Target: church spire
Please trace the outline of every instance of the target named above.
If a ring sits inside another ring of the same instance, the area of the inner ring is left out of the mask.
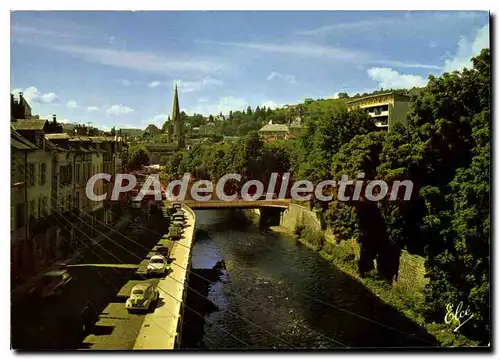
[[[174,92],[174,97],[172,113],[172,123],[173,121],[175,139],[177,142],[179,149],[183,149],[185,145],[184,140],[184,125],[183,120],[181,116],[178,97],[178,90],[176,84]]]
[[[179,105],[178,94],[177,85],[175,85],[174,96],[173,106],[172,113],[172,120],[175,124],[180,118],[180,114]]]

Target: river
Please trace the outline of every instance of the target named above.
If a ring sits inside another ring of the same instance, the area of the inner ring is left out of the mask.
[[[245,217],[227,213],[203,210],[196,212],[198,230],[192,256],[192,271],[183,331],[183,347],[211,349],[315,349],[427,347],[437,345],[435,339],[395,309],[383,302],[356,280],[338,269],[314,251],[299,243],[291,236],[259,229],[255,221],[247,221]],[[215,265],[225,264],[220,271],[211,270]]]

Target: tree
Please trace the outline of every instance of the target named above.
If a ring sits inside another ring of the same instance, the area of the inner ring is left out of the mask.
[[[390,137],[391,143],[382,150],[379,171],[387,180],[404,177],[411,179],[418,196],[410,202],[399,206],[398,213],[404,217],[400,220],[386,211],[386,219],[392,224],[390,231],[399,233],[405,243],[414,245],[418,241],[424,250],[429,280],[426,297],[428,308],[427,315],[430,320],[441,322],[443,312],[449,302],[457,305],[461,301],[471,307],[471,311],[476,315],[459,329],[470,337],[485,342],[489,341],[489,247],[491,234],[490,227],[490,165],[491,59],[490,51],[486,49],[477,57],[473,59],[473,68],[444,74],[439,77],[430,76],[428,85],[414,100],[410,114],[407,129],[396,129]]]
[[[330,168],[332,156],[345,144],[358,134],[367,134],[377,129],[372,119],[365,112],[361,111],[334,110],[327,108],[327,110],[321,110],[308,114],[306,121],[306,131],[299,141],[299,145],[301,149],[300,165],[298,175],[301,179],[308,179],[316,183],[331,178]]]
[[[129,158],[128,167],[132,170],[136,170],[140,169],[144,166],[149,164],[149,161],[150,155],[147,149],[142,145],[136,145],[129,148]]]
[[[116,135],[116,131],[115,126],[113,126],[110,132],[111,137],[112,136],[115,136]]]
[[[348,99],[349,97],[348,93],[344,92],[338,94],[338,98],[343,99]]]

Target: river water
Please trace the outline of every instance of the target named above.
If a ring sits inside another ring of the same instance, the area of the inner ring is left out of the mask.
[[[185,348],[231,349],[326,349],[389,347],[427,347],[436,345],[436,340],[394,308],[384,303],[357,281],[334,266],[312,250],[297,242],[293,237],[260,229],[256,224],[234,214],[204,210],[196,212],[198,230],[192,256],[192,268],[183,335]],[[214,272],[212,267],[225,263],[223,270]]]

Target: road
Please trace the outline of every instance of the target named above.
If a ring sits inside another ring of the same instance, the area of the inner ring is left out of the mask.
[[[26,350],[59,349],[75,349],[79,348],[84,337],[80,329],[81,325],[81,311],[87,301],[91,302],[96,311],[100,312],[112,301],[119,290],[134,274],[140,261],[145,257],[148,251],[161,237],[163,217],[160,213],[148,220],[143,216],[139,225],[150,230],[138,229],[128,223],[121,233],[134,240],[137,244],[112,231],[107,232],[109,239],[102,240],[99,244],[84,250],[82,258],[74,263],[81,266],[69,266],[69,272],[73,278],[67,290],[59,296],[47,299],[43,299],[25,294],[13,294],[11,309],[11,322],[12,348]]]

